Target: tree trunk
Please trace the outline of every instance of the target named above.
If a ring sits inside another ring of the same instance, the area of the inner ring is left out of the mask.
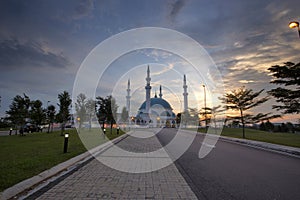
[[[245,125],[243,116],[243,112],[241,108],[240,110],[241,118],[242,123],[243,137],[244,139],[245,137]]]
[[[51,132],[50,131],[51,122],[49,122],[48,129],[47,133]]]
[[[92,127],[91,118],[91,113],[89,116],[89,131],[91,131],[91,125]]]
[[[64,134],[65,125],[64,121],[61,125],[61,136],[65,135]]]
[[[110,132],[112,135],[113,122],[111,120]]]

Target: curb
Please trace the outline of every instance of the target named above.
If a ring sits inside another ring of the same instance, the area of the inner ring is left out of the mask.
[[[283,145],[276,144],[264,142],[252,140],[243,139],[227,137],[225,136],[220,136],[221,139],[225,141],[228,141],[246,145],[253,147],[256,147],[281,153],[287,154],[293,156],[300,157],[300,148],[287,146]]]
[[[232,142],[243,145],[246,145],[250,147],[263,149],[264,150],[272,151],[283,154],[295,157],[300,158],[300,148],[287,146],[283,145],[276,144],[258,141],[231,137],[208,134],[197,132],[197,134],[205,136],[206,135],[213,137],[218,137],[224,141],[228,142]],[[184,132],[192,134],[196,134],[194,133],[196,132],[188,130],[184,130]]]
[[[88,151],[59,164],[55,166],[50,169],[44,171],[37,175],[27,179],[11,187],[6,189],[1,193],[0,194],[1,198],[0,199],[2,200],[9,199],[13,199],[17,198],[25,192],[33,190],[36,187],[42,184],[43,184],[52,178],[58,178],[62,173],[65,174],[73,170],[78,166],[88,161],[98,154],[107,149],[111,147],[112,145],[117,143],[129,136],[130,135],[126,134],[126,133],[112,140],[98,146]]]

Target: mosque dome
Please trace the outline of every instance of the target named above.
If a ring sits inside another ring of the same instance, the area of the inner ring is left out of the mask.
[[[165,100],[161,98],[150,98],[150,107],[154,106],[156,105],[161,106],[165,109],[168,110],[172,110],[172,109],[169,103]],[[141,106],[140,106],[139,110],[146,109],[146,102],[145,100]]]

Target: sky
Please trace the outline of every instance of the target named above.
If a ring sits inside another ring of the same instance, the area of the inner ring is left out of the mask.
[[[299,0],[254,0],[250,1],[230,0],[223,1],[211,0],[170,0],[162,1],[130,0],[126,1],[108,0],[65,0],[61,1],[31,0],[26,1],[8,0],[2,0],[0,4],[0,89],[1,102],[0,116],[4,116],[14,96],[26,93],[32,100],[39,99],[45,104],[57,104],[57,95],[65,90],[72,93],[75,80],[81,67],[93,50],[102,42],[122,32],[143,27],[154,27],[170,29],[181,33],[191,38],[200,44],[218,69],[223,81],[225,91],[230,91],[242,86],[257,91],[264,89],[262,96],[267,96],[266,92],[276,86],[269,83],[272,78],[267,69],[274,65],[280,65],[287,61],[296,63],[300,62],[299,54],[300,44],[296,29],[288,29],[288,22],[295,20],[300,20],[299,8],[300,4]],[[189,107],[201,107],[203,103],[203,90],[201,86],[205,81],[206,74],[196,74],[186,69],[192,69],[188,61],[174,53],[163,50],[149,48],[132,51],[115,59],[107,68],[97,83],[97,89],[96,96],[106,96],[112,94],[116,98],[120,109],[124,106],[128,78],[131,82],[133,113],[145,99],[145,89],[146,65],[150,64],[152,82],[153,86],[152,97],[159,86],[163,85],[163,97],[170,102],[175,112],[180,112],[182,108],[182,75],[187,73],[189,98]],[[277,112],[271,109],[276,100],[272,99],[251,112]],[[296,122],[300,115],[289,115],[277,121],[289,121]],[[113,44],[112,49],[122,48],[123,43]],[[212,91],[207,88],[209,102]],[[156,37],[157,42],[163,42],[164,38]],[[106,57],[105,50],[102,56]]]

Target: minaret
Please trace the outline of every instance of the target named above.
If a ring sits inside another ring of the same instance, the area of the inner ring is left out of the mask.
[[[159,96],[161,99],[163,95],[162,94],[162,88],[160,84],[160,91]]]
[[[146,113],[149,113],[150,107],[150,98],[151,88],[150,83],[151,79],[150,77],[150,73],[149,64],[147,70],[147,74],[146,81],[147,83],[145,87],[146,91]]]
[[[184,112],[187,112],[188,110],[188,95],[187,90],[186,79],[186,75],[184,75],[183,84],[184,94],[183,92],[184,100]]]
[[[128,112],[128,116],[130,112],[130,97],[131,99],[130,93],[131,89],[130,88],[130,79],[128,79],[128,86],[127,90],[126,103],[126,108]]]

